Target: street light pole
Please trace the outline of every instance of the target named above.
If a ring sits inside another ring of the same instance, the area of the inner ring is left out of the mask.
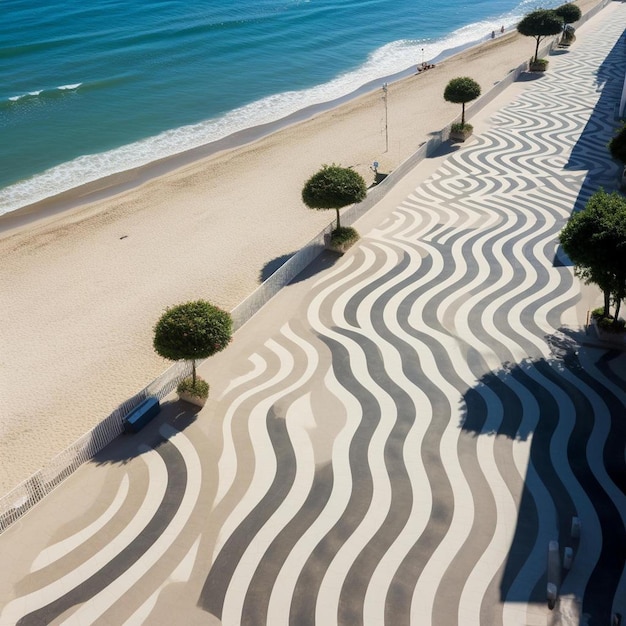
[[[386,145],[385,152],[389,151],[388,150],[388,109],[387,102],[388,88],[388,84],[385,82],[382,87],[383,91],[383,97],[385,108],[385,133]]]

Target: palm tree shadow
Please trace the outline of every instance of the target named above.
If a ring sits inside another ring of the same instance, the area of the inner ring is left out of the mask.
[[[589,444],[595,429],[608,428],[608,433],[600,454],[604,469],[614,485],[626,495],[626,462],[624,458],[626,439],[625,402],[606,385],[607,378],[623,389],[626,382],[611,369],[610,362],[618,356],[616,352],[580,346],[584,333],[563,328],[546,338],[551,349],[551,356],[505,365],[499,370],[487,373],[464,396],[460,428],[476,437],[493,436],[493,455],[500,474],[508,485],[515,484],[513,452],[518,448],[528,448],[529,461],[523,481],[517,488],[518,514],[515,530],[506,560],[491,584],[498,585],[501,601],[546,604],[546,567],[548,542],[554,539],[559,542],[561,561],[565,547],[570,546],[575,550],[574,566],[578,544],[571,536],[572,518],[583,515],[578,506],[587,499],[593,508],[605,540],[582,597],[584,612],[593,617],[593,623],[610,623],[611,609],[626,560],[626,544],[614,540],[623,534],[622,515],[606,487],[596,476],[597,470],[590,461]],[[567,570],[561,569],[561,589],[568,590]],[[581,355],[585,356],[584,362],[594,361],[594,369],[589,372],[583,369]],[[597,397],[602,398],[603,408],[592,400]],[[582,501],[579,489],[585,492]]]

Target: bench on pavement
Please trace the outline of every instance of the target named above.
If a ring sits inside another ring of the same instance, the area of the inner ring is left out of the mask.
[[[125,432],[136,433],[157,415],[160,411],[160,404],[158,399],[154,397],[148,397],[132,410],[129,414],[124,417],[123,422]]]

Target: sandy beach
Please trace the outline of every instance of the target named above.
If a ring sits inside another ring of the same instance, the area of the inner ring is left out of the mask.
[[[296,251],[333,220],[334,212],[308,211],[299,198],[304,181],[326,162],[356,168],[370,185],[374,180],[371,163],[378,160],[380,172],[390,172],[460,113],[460,106],[444,102],[442,94],[450,78],[469,75],[479,82],[484,93],[532,54],[535,42],[511,32],[438,63],[435,68],[388,85],[387,116],[381,88],[246,145],[209,156],[164,173],[130,189],[87,202],[70,194],[61,201],[40,202],[36,208],[0,217],[0,285],[2,314],[0,372],[0,495],[10,490],[170,366],[152,350],[152,326],[167,306],[202,297],[230,311],[259,285],[268,265]],[[599,0],[578,0],[584,13],[597,4]],[[387,117],[388,151],[384,132]]]

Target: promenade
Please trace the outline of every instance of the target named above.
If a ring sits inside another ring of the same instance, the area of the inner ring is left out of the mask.
[[[615,188],[618,169],[605,148],[614,131],[626,64],[626,4],[614,2],[578,30],[573,48],[553,53],[546,75],[525,74],[472,120],[476,134],[463,145],[446,145],[440,155],[422,162],[356,225],[363,239],[342,258],[326,252],[237,332],[231,347],[202,364],[200,372],[211,384],[211,398],[200,412],[171,396],[158,417],[138,435],[120,437],[0,536],[0,626],[51,624],[285,626],[331,625],[497,626],[583,624],[607,626],[616,611],[626,615],[626,352],[602,345],[584,331],[587,312],[599,304],[600,292],[580,284],[558,244],[558,235],[573,210],[580,209],[597,187]],[[546,600],[548,542],[573,549],[573,567],[562,571],[556,607],[549,611]],[[580,538],[570,536],[573,517],[581,521]]]

